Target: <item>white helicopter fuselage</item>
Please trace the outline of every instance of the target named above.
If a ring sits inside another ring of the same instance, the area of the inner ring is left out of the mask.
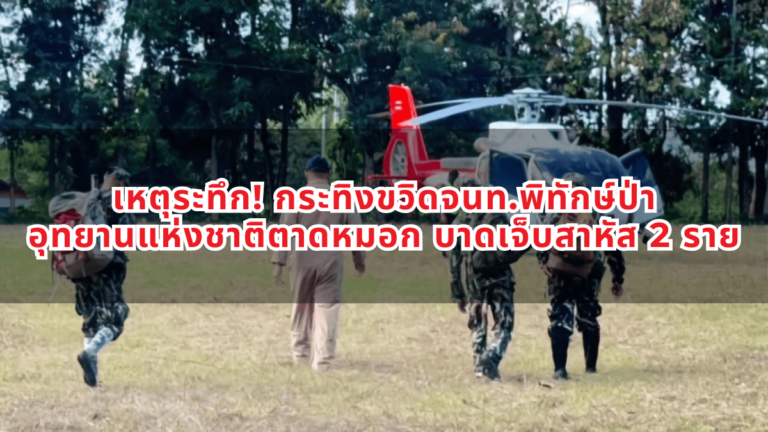
[[[572,146],[577,144],[577,141],[572,142],[568,140],[567,130],[561,125],[550,123],[524,123],[512,121],[500,121],[489,124],[489,130],[488,141],[492,148],[499,150],[504,150],[516,152],[524,151],[530,148],[559,148]]]
[[[496,150],[511,154],[518,154],[534,148],[566,148],[577,144],[578,139],[572,142],[568,140],[566,129],[561,125],[549,123],[526,123],[511,121],[498,121],[489,124],[487,137],[479,137],[474,144],[475,150],[479,153],[479,157],[449,157],[440,159],[443,169],[475,169],[476,178],[481,184],[485,183],[482,178],[476,177],[481,171],[483,155],[487,155],[490,149]],[[425,184],[429,186],[438,187],[447,184],[448,172],[442,172],[426,179]]]
[[[472,162],[475,167],[474,176],[480,185],[486,186],[491,184],[490,177],[490,157],[493,150],[514,157],[508,163],[504,169],[518,171],[526,180],[543,180],[547,185],[551,185],[554,179],[551,171],[540,166],[543,161],[539,162],[541,158],[550,159],[546,167],[551,169],[553,160],[555,165],[565,167],[567,160],[574,157],[584,157],[583,152],[604,154],[604,158],[617,159],[612,163],[620,167],[622,159],[599,150],[577,146],[578,140],[569,141],[566,129],[562,125],[547,123],[528,123],[508,121],[490,123],[488,136],[478,138],[475,143],[475,148],[480,154],[475,158],[447,158],[443,160],[444,166],[460,164],[466,166]],[[604,215],[618,219],[620,223],[637,222],[642,224],[660,215],[641,212],[631,215],[616,210]],[[438,187],[447,183],[447,173],[442,173],[428,178],[425,184]],[[532,223],[545,223],[549,219],[546,214],[532,215]],[[660,191],[657,186],[659,208],[664,208],[660,195]],[[558,163],[558,159],[563,159],[564,165]],[[593,169],[600,169],[596,164]],[[551,159],[545,156],[556,157]],[[607,160],[602,163],[611,162]]]

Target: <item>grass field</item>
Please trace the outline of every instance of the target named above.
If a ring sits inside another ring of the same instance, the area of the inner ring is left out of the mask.
[[[572,338],[569,366],[572,381],[552,384],[543,279],[530,255],[515,266],[518,285],[516,327],[499,383],[489,383],[472,376],[465,316],[448,303],[446,264],[430,246],[424,252],[371,252],[365,278],[347,277],[347,302],[343,309],[338,363],[333,370],[319,374],[290,362],[288,343],[289,303],[217,304],[183,304],[192,301],[225,302],[243,299],[280,301],[289,298],[285,288],[270,287],[268,254],[239,252],[133,253],[125,288],[132,310],[124,335],[102,354],[102,388],[86,388],[75,357],[82,348],[80,321],[71,305],[72,287],[63,282],[52,298],[61,303],[0,303],[0,430],[281,430],[398,431],[421,430],[606,431],[768,431],[768,231],[762,227],[746,227],[741,250],[732,253],[640,252],[627,254],[626,298],[613,303],[604,280],[603,339],[598,375],[584,375],[580,335]],[[0,301],[47,302],[53,289],[46,262],[35,262],[24,244],[24,227],[0,227]]]

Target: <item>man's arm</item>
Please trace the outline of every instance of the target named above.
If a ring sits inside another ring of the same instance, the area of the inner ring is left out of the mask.
[[[606,251],[606,260],[612,274],[612,284],[611,291],[617,299],[621,297],[623,293],[623,286],[625,270],[626,270],[624,258],[621,251],[615,250],[617,251]]]
[[[290,254],[290,251],[279,250],[281,251],[274,251],[271,262],[276,265],[285,266],[287,263],[288,258]],[[298,213],[282,213],[278,224],[285,225],[294,225],[298,223]]]
[[[549,257],[550,250],[538,251],[536,253],[537,258],[539,265],[539,267],[546,276],[551,279],[553,275],[552,271],[547,266],[547,264]],[[560,218],[561,214],[549,214],[545,219],[544,223],[547,224],[556,225]]]
[[[467,296],[462,282],[461,267],[464,258],[461,249],[461,239],[457,236],[454,248],[446,253],[449,263],[451,298],[453,301],[459,304],[459,309],[464,312],[467,300]],[[463,221],[462,215],[459,210],[451,223],[453,225],[460,225]]]
[[[625,271],[626,270],[624,258],[622,252],[618,250],[614,251],[605,251],[607,264],[609,265],[612,275],[612,282],[616,283],[623,284]]]
[[[524,250],[498,250],[494,251],[496,255],[496,259],[501,263],[508,265],[510,265],[516,262],[532,248],[530,246]],[[501,225],[510,225],[500,214],[490,214],[490,218],[483,222],[494,227]]]
[[[548,255],[549,255],[548,251],[542,251],[540,250],[535,253],[540,264],[546,264],[548,260]]]
[[[273,280],[276,285],[283,285],[282,274],[283,267],[287,264],[288,258],[290,255],[290,251],[280,250],[278,251],[274,251],[271,262],[273,263]],[[298,213],[283,213],[280,218],[279,224],[290,225],[295,225],[298,220]]]
[[[361,276],[365,273],[366,267],[366,252],[362,250],[353,250],[352,253],[353,260],[355,268],[359,275]],[[355,211],[355,212],[348,215],[345,222],[346,225],[362,225],[361,215]]]
[[[529,246],[529,247],[523,250],[508,251],[500,250],[496,251],[498,259],[502,262],[506,264],[510,265],[516,262],[529,251],[533,247]]]
[[[463,261],[463,256],[459,242],[457,240],[457,243],[453,250],[450,251],[449,262],[451,297],[452,301],[459,303],[466,303],[466,293],[462,284],[461,277],[461,265]]]

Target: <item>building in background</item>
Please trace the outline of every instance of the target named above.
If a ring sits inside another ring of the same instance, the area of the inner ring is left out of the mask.
[[[6,181],[0,180],[0,217],[9,214],[11,203],[11,187]],[[30,208],[32,201],[23,189],[17,185],[14,190],[14,194],[15,208],[24,207]]]

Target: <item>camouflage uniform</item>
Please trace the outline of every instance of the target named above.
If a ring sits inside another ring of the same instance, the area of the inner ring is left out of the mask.
[[[623,275],[625,270],[623,256],[620,251],[595,251],[595,263],[589,275],[586,279],[575,275],[563,274],[553,270],[553,277],[547,279],[548,294],[551,298],[549,312],[550,324],[550,330],[555,327],[561,327],[572,334],[575,321],[578,332],[591,331],[599,331],[600,327],[596,319],[601,315],[602,309],[598,302],[600,287],[606,268],[606,263],[611,270],[613,282],[623,283]],[[541,264],[546,264],[548,257],[548,252],[539,251],[537,255]]]
[[[586,278],[553,270],[552,277],[548,277],[547,282],[548,293],[551,299],[548,312],[550,323],[548,331],[551,341],[556,378],[567,379],[566,365],[568,344],[574,329],[574,320],[577,330],[582,333],[587,372],[595,373],[600,339],[600,328],[597,319],[603,312],[598,300],[601,283],[607,264],[611,270],[613,282],[622,284],[625,270],[623,254],[619,251],[595,251],[593,267]],[[582,176],[576,175],[565,175],[564,179],[573,181],[574,185],[585,186]],[[549,258],[549,251],[538,251],[537,256],[540,263],[546,265]],[[556,225],[562,215],[553,215],[549,224]]]
[[[83,370],[85,383],[93,387],[98,386],[98,352],[121,335],[130,310],[123,298],[122,284],[126,276],[128,258],[123,251],[115,251],[113,260],[105,269],[93,275],[71,280],[75,285],[76,311],[83,319],[82,330],[85,337],[84,350],[76,357]],[[133,216],[129,214],[117,214],[111,208],[111,190],[101,190],[98,196],[100,206],[104,211],[105,222],[111,226],[115,224],[134,224]],[[128,172],[118,169],[114,171],[116,179],[128,185]]]
[[[122,334],[124,322],[130,311],[123,297],[122,285],[126,276],[128,259],[124,251],[114,251],[114,259],[105,269],[94,275],[78,278],[71,280],[75,285],[75,310],[83,319],[82,332],[86,338],[92,338],[102,328],[107,326],[114,334],[113,341]],[[111,208],[111,191],[102,191],[100,195],[101,203],[105,210],[107,224],[111,226],[115,224],[134,224],[133,214],[117,214]]]
[[[116,340],[122,333],[125,320],[128,316],[130,310],[123,298],[122,285],[126,275],[126,266],[124,262],[119,262],[116,258],[105,269],[98,273],[89,277],[74,279],[76,294],[75,310],[83,318],[82,331],[86,338],[93,338],[100,329],[106,327],[110,329],[114,335],[112,340]]]
[[[468,304],[468,326],[471,332],[471,340],[476,374],[486,376],[491,379],[498,379],[498,366],[505,354],[513,332],[515,311],[513,298],[515,286],[515,279],[510,265],[521,257],[526,251],[462,251],[458,241],[450,256],[451,292],[453,301]],[[453,223],[475,227],[479,225],[508,225],[508,221],[500,214],[467,214],[461,211]],[[487,309],[490,309],[495,323],[492,329],[493,339],[488,343],[488,328]],[[466,284],[462,284],[462,267]]]
[[[448,185],[446,186],[457,188],[461,187],[462,180],[457,170],[453,170],[449,173],[448,180]],[[451,213],[444,213],[445,219],[445,224],[451,224],[455,220],[458,215],[460,210],[457,210]]]

